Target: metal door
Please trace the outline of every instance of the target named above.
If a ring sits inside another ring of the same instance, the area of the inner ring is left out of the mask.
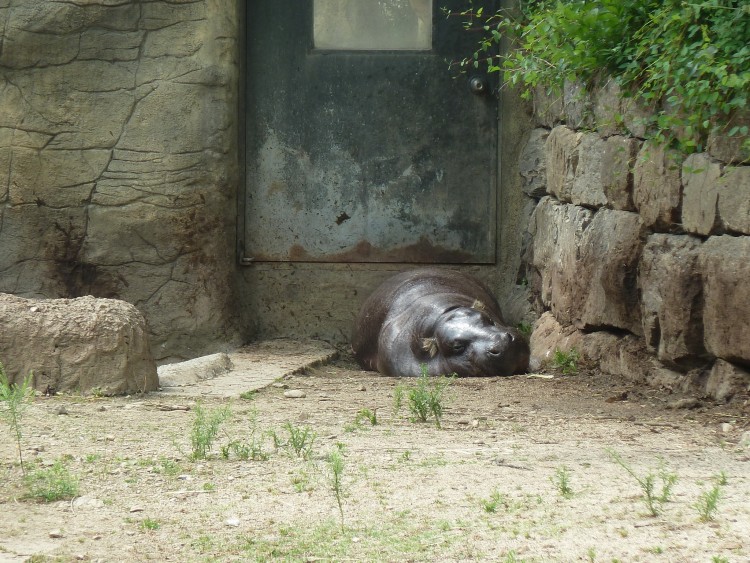
[[[258,261],[452,263],[495,263],[497,99],[470,87],[471,76],[457,78],[447,63],[473,53],[477,37],[463,30],[460,18],[447,18],[439,9],[447,3],[436,0],[249,0],[247,9],[246,136],[246,177],[240,245],[241,261],[246,264]],[[446,2],[457,9],[462,2]]]

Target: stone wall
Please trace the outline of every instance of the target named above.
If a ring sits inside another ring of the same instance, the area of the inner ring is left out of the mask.
[[[233,287],[236,186],[238,182],[237,145],[237,96],[240,16],[238,3],[215,0],[180,0],[137,2],[90,0],[79,2],[24,0],[0,0],[0,268],[0,291],[28,297],[75,297],[88,294],[124,299],[137,306],[148,320],[155,358],[192,357],[240,340]]]
[[[711,138],[707,152],[686,156],[642,139],[643,129],[638,117],[646,113],[619,94],[616,85],[610,84],[590,95],[570,86],[559,101],[538,95],[535,113],[538,127],[533,131],[519,161],[527,195],[539,200],[529,223],[523,275],[529,284],[539,318],[532,339],[532,353],[544,355],[557,348],[564,350],[574,347],[612,373],[678,389],[698,390],[723,400],[749,389],[750,369],[750,169],[739,139]]]

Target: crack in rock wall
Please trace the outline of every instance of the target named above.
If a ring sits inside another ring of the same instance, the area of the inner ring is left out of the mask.
[[[0,265],[0,291],[26,297],[76,297],[84,295],[119,298],[134,304],[147,319],[154,356],[161,361],[195,356],[237,343],[239,332],[232,279],[234,275],[235,192],[238,179],[237,150],[238,4],[213,0],[124,2],[117,0],[96,0],[77,3],[53,0],[0,0]]]

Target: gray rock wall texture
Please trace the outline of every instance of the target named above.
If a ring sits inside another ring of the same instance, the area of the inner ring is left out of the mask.
[[[134,304],[147,318],[154,355],[158,359],[193,357],[237,339],[236,308],[233,303],[235,196],[238,177],[237,153],[238,3],[213,0],[126,2],[111,0],[62,1],[0,0],[0,291],[30,297],[116,297]]]
[[[519,170],[531,196],[539,199],[529,225],[525,273],[539,317],[532,338],[532,354],[545,358],[556,348],[576,348],[609,372],[681,390],[699,390],[720,400],[750,396],[750,167],[738,138],[711,137],[708,152],[686,156],[645,140],[637,118],[648,113],[623,97],[613,82],[591,93],[569,87],[556,109],[544,96],[535,105],[537,127],[523,150]]]

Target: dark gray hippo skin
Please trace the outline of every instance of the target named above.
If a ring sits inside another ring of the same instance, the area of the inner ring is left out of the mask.
[[[526,372],[529,361],[529,345],[518,331],[504,325],[497,300],[479,280],[461,272],[438,268],[424,268],[401,273],[387,280],[365,301],[356,320],[352,341],[352,348],[356,359],[363,368],[394,376],[421,376],[421,366],[426,364],[429,375],[449,375],[454,373],[461,377],[504,376]]]

